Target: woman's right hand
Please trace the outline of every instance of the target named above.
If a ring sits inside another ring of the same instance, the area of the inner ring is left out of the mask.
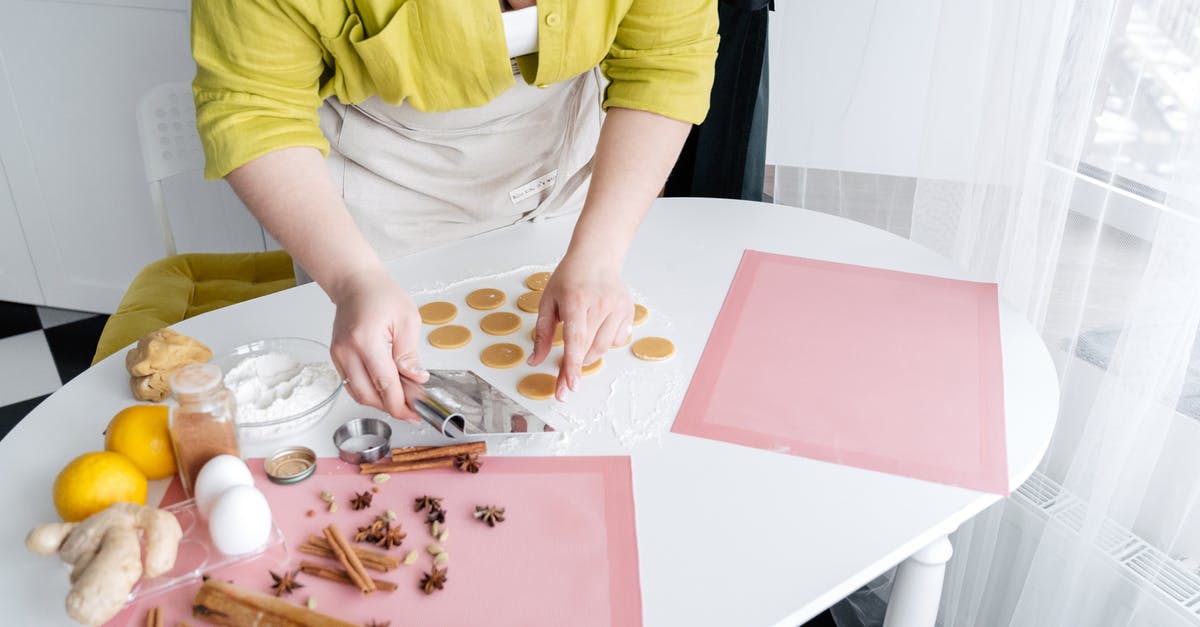
[[[419,417],[407,406],[400,376],[422,384],[428,380],[428,374],[419,364],[418,356],[420,317],[416,307],[408,295],[383,270],[357,274],[328,291],[336,307],[330,355],[352,398],[360,404],[380,409],[399,419],[418,423]]]

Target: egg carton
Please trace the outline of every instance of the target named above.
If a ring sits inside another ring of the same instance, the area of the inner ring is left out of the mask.
[[[197,582],[207,575],[217,574],[224,568],[252,561],[261,561],[273,569],[286,564],[289,556],[286,542],[282,532],[274,522],[267,542],[259,549],[249,553],[231,556],[222,554],[216,547],[209,534],[208,526],[201,516],[194,499],[189,499],[163,508],[174,515],[179,522],[182,532],[174,567],[165,574],[152,578],[143,578],[132,590],[128,601],[132,602],[160,594],[184,585]]]

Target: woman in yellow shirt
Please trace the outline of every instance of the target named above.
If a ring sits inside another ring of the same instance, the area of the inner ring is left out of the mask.
[[[416,419],[405,405],[400,378],[426,379],[418,361],[420,318],[412,301],[388,275],[381,260],[520,221],[580,211],[573,237],[542,298],[531,366],[545,360],[555,324],[564,322],[564,354],[555,396],[563,401],[580,379],[580,369],[631,334],[632,300],[620,276],[624,258],[639,223],[664,181],[691,126],[706,115],[717,42],[715,0],[540,0],[516,0],[500,7],[495,0],[193,0],[192,43],[197,69],[194,85],[198,125],[207,157],[206,176],[227,179],[254,215],[293,256],[300,277],[317,281],[337,307],[330,353],[354,400],[402,418]],[[510,61],[502,10],[520,9],[536,20],[537,52]]]

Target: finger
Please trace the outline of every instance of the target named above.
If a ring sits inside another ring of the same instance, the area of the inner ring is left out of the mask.
[[[625,321],[619,314],[613,313],[608,316],[599,327],[590,348],[583,361],[584,365],[591,364],[600,359],[617,340],[618,335],[623,332]]]
[[[380,344],[374,347],[366,347],[361,354],[371,384],[378,394],[381,401],[381,408],[390,415],[398,419],[414,421],[418,417],[406,406],[403,389],[400,382],[400,375],[396,362],[391,359],[391,353],[384,344]]]
[[[632,335],[634,326],[632,323],[632,317],[627,317],[624,322],[619,328],[619,330],[616,334],[610,348],[622,347],[628,345],[632,339]]]
[[[358,404],[375,408],[382,409],[382,405],[377,392],[371,385],[369,377],[366,370],[357,354],[348,349],[342,348],[334,348],[335,362],[343,376],[347,390],[351,396]]]
[[[554,331],[559,321],[557,314],[557,306],[553,297],[543,297],[540,302],[538,316],[535,326],[535,336],[533,352],[527,362],[531,366],[536,366],[544,361],[553,347],[553,341]]]
[[[401,376],[421,384],[428,380],[429,374],[420,364],[417,348],[419,344],[419,328],[414,325],[409,326],[394,339],[392,346],[392,357]]]
[[[565,401],[569,390],[574,390],[581,375],[582,361],[589,343],[587,312],[582,308],[567,308],[563,317],[564,355],[556,387],[556,398],[560,401]]]

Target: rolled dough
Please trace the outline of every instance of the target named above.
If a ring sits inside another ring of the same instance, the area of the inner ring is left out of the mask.
[[[537,313],[539,308],[541,298],[543,293],[540,291],[530,291],[519,296],[516,302],[518,308],[529,313]]]
[[[480,354],[480,360],[486,366],[499,369],[511,368],[519,364],[525,355],[525,350],[516,344],[508,343],[499,343],[486,347]]]
[[[539,292],[544,290],[551,275],[551,272],[539,272],[530,276],[526,279],[524,284],[528,289]]]
[[[423,323],[433,325],[439,325],[448,323],[454,320],[457,315],[457,308],[453,303],[442,301],[438,301],[425,304],[418,309]]]
[[[525,397],[536,400],[544,400],[552,398],[554,395],[557,379],[554,375],[542,373],[536,373],[525,376],[517,385],[517,391]]]
[[[633,343],[631,350],[636,357],[643,360],[652,361],[659,361],[667,359],[673,356],[675,352],[675,348],[672,342],[664,338],[656,337],[645,337]]]
[[[463,326],[455,325],[449,325],[434,329],[428,336],[429,343],[437,348],[446,349],[453,349],[462,347],[469,343],[471,339],[471,333],[469,329]]]
[[[486,333],[490,335],[508,335],[514,333],[520,329],[522,322],[521,317],[517,314],[509,312],[496,312],[487,315],[482,318],[480,322],[480,328]]]
[[[642,304],[635,304],[634,308],[633,325],[635,326],[639,326],[645,323],[648,317],[648,310]]]
[[[500,290],[491,288],[484,288],[470,292],[466,297],[466,303],[471,307],[478,310],[488,310],[495,309],[504,304],[506,300],[506,296],[504,292]]]

